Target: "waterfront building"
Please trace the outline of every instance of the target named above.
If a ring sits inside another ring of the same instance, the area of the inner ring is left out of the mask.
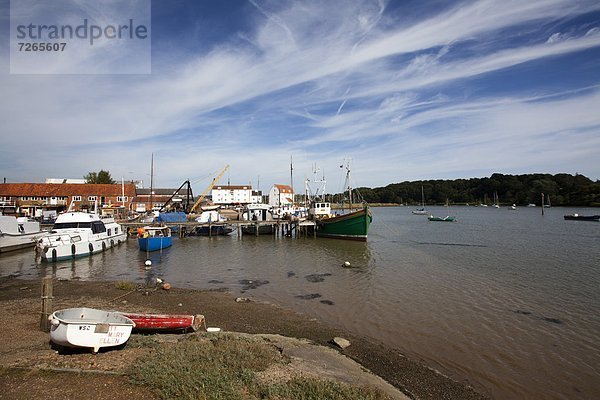
[[[58,213],[67,209],[72,202],[74,211],[86,211],[93,210],[94,206],[114,208],[119,207],[124,210],[131,210],[132,201],[136,194],[135,185],[131,183],[117,184],[92,184],[70,183],[0,183],[0,212],[4,214],[13,214],[37,218],[42,218],[44,212],[51,211]]]
[[[293,205],[294,201],[294,193],[292,188],[288,185],[278,184],[274,184],[269,192],[268,199],[268,204],[272,206],[279,207]]]
[[[213,187],[211,192],[213,204],[219,205],[249,204],[262,201],[255,201],[257,197],[263,197],[257,194],[261,192],[253,192],[251,185],[219,185]]]

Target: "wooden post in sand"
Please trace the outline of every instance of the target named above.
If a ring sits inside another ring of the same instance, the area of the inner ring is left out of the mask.
[[[42,303],[40,321],[40,330],[47,332],[49,332],[50,328],[50,323],[48,319],[52,312],[53,286],[53,281],[52,277],[44,277],[42,280],[42,288],[41,295]]]

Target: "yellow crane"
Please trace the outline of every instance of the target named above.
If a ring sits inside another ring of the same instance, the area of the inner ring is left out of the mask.
[[[190,210],[190,213],[193,213],[194,211],[200,204],[204,199],[208,193],[213,187],[216,183],[223,175],[229,167],[228,163],[219,174],[215,177],[211,183],[206,189],[200,196],[196,202],[194,204]]]

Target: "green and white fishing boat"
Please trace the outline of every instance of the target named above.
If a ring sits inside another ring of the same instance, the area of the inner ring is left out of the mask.
[[[343,204],[340,210],[332,212],[330,202],[323,201],[325,181],[324,178],[320,180],[306,181],[307,198],[312,198],[308,212],[309,218],[315,222],[316,236],[322,237],[363,241],[367,241],[369,227],[372,220],[372,215],[369,206],[364,202],[359,202],[360,206],[357,210],[356,204],[354,204],[353,191],[350,185],[350,173],[349,163],[346,164],[346,187],[350,206],[346,209]],[[322,185],[320,195],[318,190],[311,197],[309,183],[317,183]]]

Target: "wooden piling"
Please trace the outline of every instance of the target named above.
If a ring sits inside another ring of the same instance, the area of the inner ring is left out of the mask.
[[[45,332],[49,332],[50,328],[50,322],[48,319],[52,312],[53,286],[53,281],[52,277],[43,277],[42,280],[41,301],[42,300],[40,320],[40,330]]]
[[[544,203],[545,205],[544,193],[541,193],[541,211],[543,217],[544,214]]]

